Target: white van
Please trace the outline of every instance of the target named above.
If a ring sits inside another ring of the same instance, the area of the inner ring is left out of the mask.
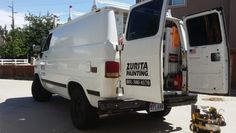
[[[229,60],[227,42],[226,38],[222,13],[221,9],[215,9],[185,17],[183,21],[167,14],[168,1],[164,0],[148,0],[132,7],[129,13],[127,24],[126,23],[128,9],[122,9],[111,7],[106,7],[87,14],[57,28],[51,32],[42,51],[35,67],[35,77],[32,86],[32,92],[33,98],[37,101],[48,101],[53,94],[58,94],[63,97],[71,100],[71,115],[72,121],[77,128],[82,129],[87,129],[94,126],[99,115],[132,111],[145,110],[153,117],[163,117],[169,113],[172,107],[177,106],[194,104],[197,100],[197,95],[188,92],[228,95],[229,85]],[[124,28],[125,31],[123,44],[119,38],[123,33]]]

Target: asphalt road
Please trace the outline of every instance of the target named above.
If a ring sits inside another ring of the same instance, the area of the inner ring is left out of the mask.
[[[40,103],[36,102],[32,99],[30,90],[32,81],[6,80],[0,79],[0,133],[133,133],[131,132],[139,133],[163,133],[167,132],[190,133],[189,127],[191,116],[190,118],[191,106],[174,107],[170,114],[163,119],[158,119],[160,120],[150,118],[145,112],[120,114],[108,117],[104,117],[99,120],[97,128],[92,130],[86,131],[81,131],[76,129],[72,124],[70,119],[69,106],[69,101],[60,97],[56,96],[52,98],[50,102],[44,103]],[[223,114],[226,120],[227,124],[226,126],[221,128],[223,133],[234,133],[236,130],[236,98],[232,97],[223,97],[215,96],[199,95],[198,105],[213,106],[217,107],[219,109],[224,109]]]

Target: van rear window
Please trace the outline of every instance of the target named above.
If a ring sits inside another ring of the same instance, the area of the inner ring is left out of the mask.
[[[134,8],[131,12],[130,15],[127,31],[126,38],[128,41],[138,39],[152,36],[156,34],[157,34],[158,30],[159,30],[159,26],[161,14],[163,4],[163,0],[154,0],[152,1]]]
[[[218,44],[222,42],[222,38],[220,26],[219,17],[217,13],[212,13],[214,14],[211,14],[194,18],[187,20],[187,28],[189,36],[189,40],[190,46],[200,46],[209,45]]]

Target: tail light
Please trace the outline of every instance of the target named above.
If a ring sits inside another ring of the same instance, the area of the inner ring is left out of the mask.
[[[181,90],[182,86],[182,79],[183,81],[182,76],[181,74],[176,74],[174,78],[174,88],[177,90]]]
[[[108,78],[118,78],[119,76],[119,63],[114,61],[107,61],[105,64],[105,77]]]

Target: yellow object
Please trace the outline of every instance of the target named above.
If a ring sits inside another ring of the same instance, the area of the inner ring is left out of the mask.
[[[202,110],[203,107],[194,105],[192,105],[191,110],[192,110],[191,114],[192,118],[190,126],[190,130],[194,132],[195,133],[220,133],[221,131],[220,126],[222,125],[221,122],[222,121],[224,121],[224,119],[222,115],[217,112],[217,109],[213,107],[211,107],[203,108],[206,110]]]
[[[195,120],[196,119],[195,114],[192,114],[192,119]]]

